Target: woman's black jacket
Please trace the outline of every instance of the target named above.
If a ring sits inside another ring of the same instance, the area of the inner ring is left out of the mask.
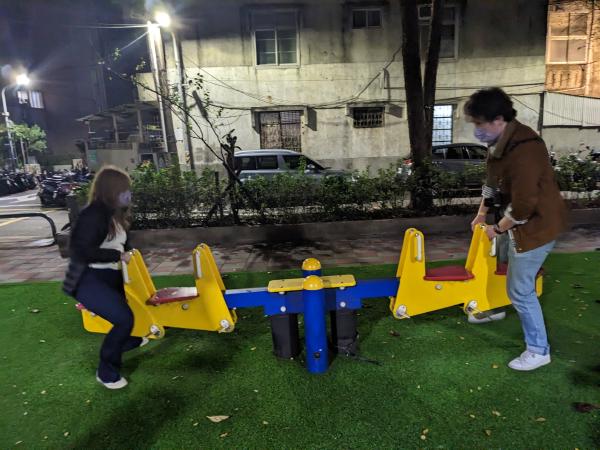
[[[110,222],[113,216],[113,211],[101,202],[92,202],[80,212],[75,225],[72,229],[69,244],[70,259],[63,285],[63,291],[67,294],[74,297],[80,280],[89,263],[118,262],[121,256],[119,250],[99,248],[108,235]],[[124,250],[130,250],[128,238]]]

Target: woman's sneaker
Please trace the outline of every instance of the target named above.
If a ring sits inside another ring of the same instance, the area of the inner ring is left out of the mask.
[[[468,314],[468,322],[475,324],[487,323],[504,319],[506,316],[506,311],[501,311],[496,313],[486,312],[473,314],[471,313]]]
[[[531,371],[548,364],[552,361],[549,354],[545,355],[540,355],[532,352],[526,349],[520,356],[512,360],[508,365],[511,369],[522,371]]]
[[[120,377],[120,379],[114,382],[104,382],[100,379],[98,375],[96,373],[96,380],[107,388],[113,390],[124,388],[128,384],[127,380],[123,377]]]

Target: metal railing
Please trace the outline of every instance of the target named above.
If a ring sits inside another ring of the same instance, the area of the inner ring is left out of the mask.
[[[48,244],[44,246],[49,246],[53,245],[57,243],[57,233],[56,226],[54,222],[50,217],[43,213],[32,212],[30,213],[18,213],[0,214],[0,220],[4,219],[21,218],[40,217],[48,221],[50,225],[51,230],[52,234],[52,241]]]

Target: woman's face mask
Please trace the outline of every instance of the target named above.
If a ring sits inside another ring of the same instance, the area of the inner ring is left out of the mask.
[[[132,196],[130,189],[126,191],[122,192],[118,195],[118,199],[117,199],[119,207],[127,207],[131,204],[131,200]]]

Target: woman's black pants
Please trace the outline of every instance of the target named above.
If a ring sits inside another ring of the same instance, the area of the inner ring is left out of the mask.
[[[124,291],[122,275],[119,270],[109,269],[101,269],[87,268],[78,286],[76,296],[77,300],[83,304],[85,308],[110,322],[113,326],[103,341],[100,352],[100,361],[96,375],[104,382],[114,382],[120,379],[120,370],[122,363],[122,353],[137,347],[141,344],[143,338],[130,336],[134,322],[133,313],[127,303]]]

